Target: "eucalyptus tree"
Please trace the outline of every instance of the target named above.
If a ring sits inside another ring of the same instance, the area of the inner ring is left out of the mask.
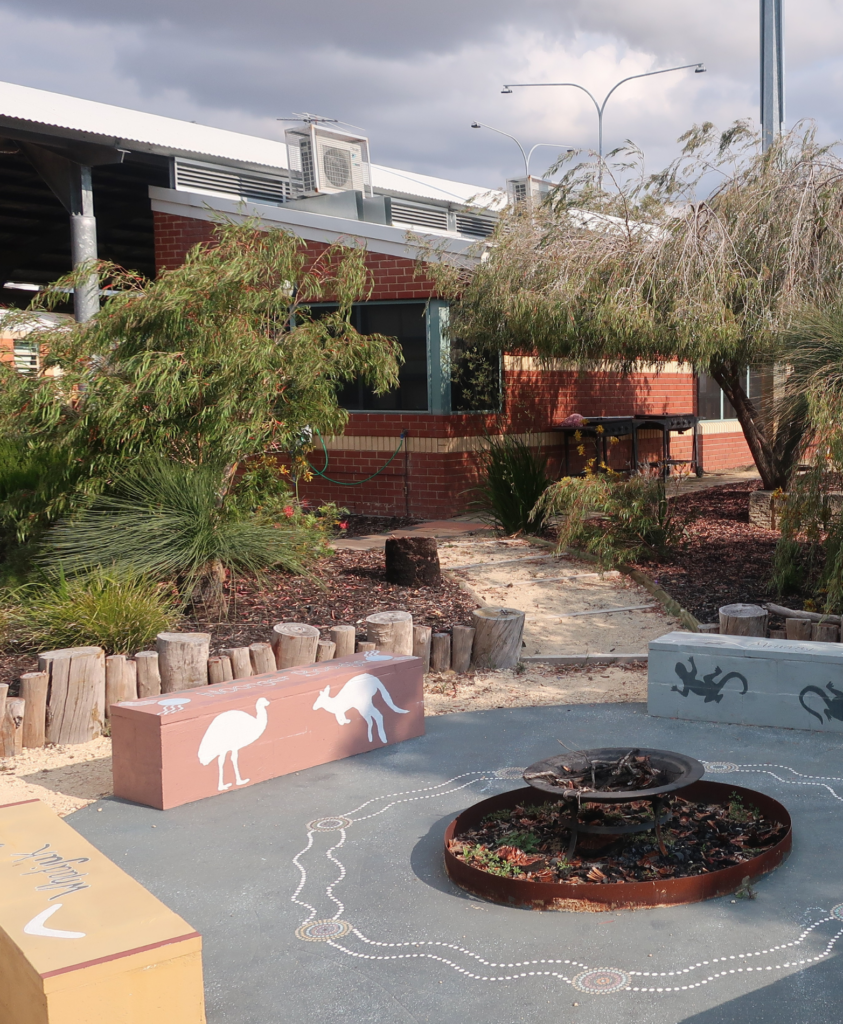
[[[466,344],[498,350],[533,352],[542,360],[564,360],[580,370],[608,364],[628,370],[642,363],[679,361],[711,375],[731,402],[766,488],[786,487],[804,441],[808,406],[783,385],[789,360],[786,329],[796,311],[835,302],[843,282],[843,163],[833,148],[817,143],[814,127],[804,125],[775,141],[765,154],[747,125],[739,121],[721,134],[708,122],[682,135],[680,155],[658,175],[646,174],[642,153],[630,144],[610,155],[601,189],[596,166],[582,163],[564,170],[560,183],[541,207],[518,206],[503,218],[483,259],[460,266],[440,259],[437,271],[441,288],[454,299],[451,332]],[[747,393],[747,367],[764,370],[767,384],[760,399]]]

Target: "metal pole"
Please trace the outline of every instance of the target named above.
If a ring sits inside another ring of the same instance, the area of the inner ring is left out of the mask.
[[[784,113],[784,53],[783,30],[783,0],[760,0],[760,113],[762,144],[762,151],[766,152],[776,137],[783,131]]]
[[[79,188],[71,215],[71,246],[72,264],[74,269],[97,260],[97,235],[94,211],[91,168],[83,165],[79,167]],[[74,318],[79,322],[86,322],[99,311],[99,283],[96,273],[92,273],[84,283],[78,283],[74,292]]]

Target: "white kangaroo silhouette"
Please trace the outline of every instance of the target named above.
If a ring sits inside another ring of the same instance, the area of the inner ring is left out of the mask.
[[[231,762],[234,769],[235,781],[238,786],[247,784],[251,779],[242,779],[239,772],[238,758],[240,749],[256,741],[265,731],[267,724],[267,708],[270,702],[264,698],[259,698],[256,703],[256,715],[252,716],[246,712],[237,709],[224,712],[216,716],[208,727],[198,749],[198,759],[203,765],[207,765],[216,757],[218,761],[219,778],[218,791],[224,791],[231,787],[231,783],[224,783],[223,769],[226,755],[230,754]]]
[[[386,743],[387,739],[383,726],[383,716],[373,703],[374,696],[379,692],[390,709],[403,715],[409,712],[396,706],[381,681],[375,675],[364,673],[349,679],[334,698],[330,696],[330,685],[321,690],[313,706],[313,710],[324,709],[334,714],[339,725],[350,724],[350,719],[346,717],[346,712],[352,708],[356,709],[365,720],[368,727],[368,741],[372,743],[372,725],[376,724],[380,741]]]

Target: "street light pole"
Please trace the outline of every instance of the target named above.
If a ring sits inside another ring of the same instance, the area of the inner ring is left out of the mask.
[[[470,128],[485,128],[502,135],[514,141],[520,150],[525,166],[525,173],[528,178],[530,177],[529,163],[535,149],[543,147],[565,149],[569,153],[575,151],[572,149],[560,144],[536,143],[527,153],[517,138],[501,130],[487,124],[481,122],[473,121]]]
[[[610,97],[619,86],[631,80],[692,68],[697,74],[706,72],[705,66],[702,62],[628,76],[616,83],[609,91],[601,104],[589,90],[580,84],[571,82],[557,83],[517,83],[505,84],[502,90],[502,94],[511,94],[513,89],[527,87],[572,87],[581,90],[592,100],[598,115],[598,146],[599,168],[599,183],[602,188],[603,154],[603,117],[606,105]]]

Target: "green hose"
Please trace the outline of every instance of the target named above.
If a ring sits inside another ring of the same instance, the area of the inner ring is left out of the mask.
[[[388,460],[374,473],[362,480],[350,482],[339,481],[326,475],[325,470],[327,470],[329,463],[329,458],[328,451],[321,433],[317,430],[316,432],[322,445],[325,457],[325,463],[321,471],[312,466],[309,467],[315,474],[330,482],[334,483],[341,486],[357,486],[372,480],[385,470],[392,462],[396,457],[404,444],[407,431],[402,431],[400,437],[398,446]]]

